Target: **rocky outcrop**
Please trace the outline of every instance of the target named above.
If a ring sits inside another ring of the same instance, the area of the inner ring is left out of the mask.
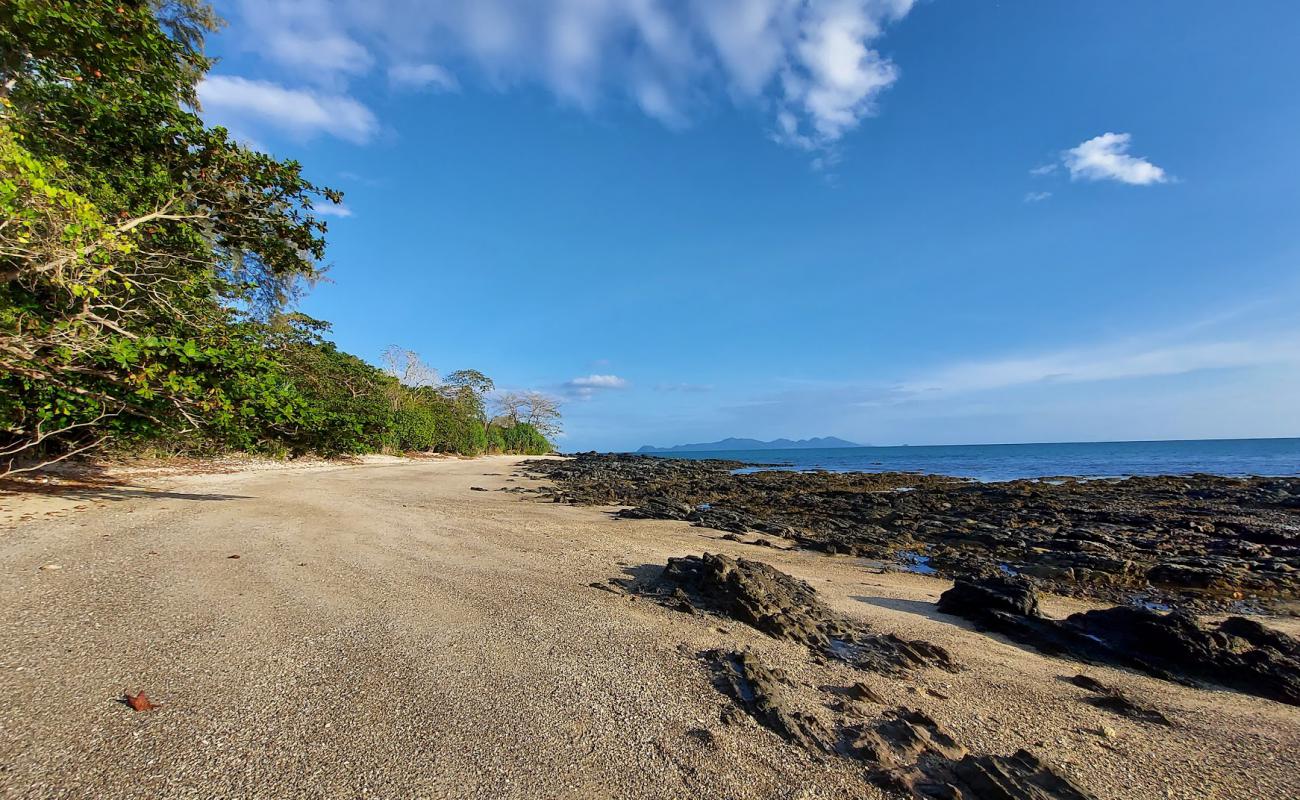
[[[1228,478],[1205,475],[990,483],[907,473],[803,473],[773,470],[734,475],[741,463],[617,455],[582,454],[571,459],[530,462],[523,469],[552,480],[551,497],[565,503],[626,505],[625,517],[679,520],[736,534],[757,531],[788,538],[807,548],[892,562],[904,551],[923,553],[927,566],[952,579],[1019,574],[1054,592],[1121,602],[1138,595],[1190,608],[1212,608],[1245,601],[1260,605],[1300,599],[1300,478]]]
[[[904,639],[890,634],[877,634],[829,609],[806,583],[761,562],[718,554],[671,558],[658,581],[640,589],[682,610],[711,612],[733,618],[777,638],[800,642],[821,655],[876,672],[894,674],[911,669],[933,667],[954,671],[957,667],[945,649],[925,641]]]
[[[903,707],[888,709],[873,721],[852,723],[842,714],[830,723],[798,707],[793,695],[796,688],[782,670],[768,668],[749,650],[736,652],[712,651],[705,655],[719,676],[719,687],[756,721],[788,741],[820,757],[839,757],[863,762],[871,781],[889,790],[926,800],[1089,800],[1093,796],[1024,749],[1009,756],[972,754],[947,730],[926,713]]]
[[[1059,621],[1043,617],[1021,593],[1033,590],[1023,581],[988,579],[980,581],[960,581],[940,597],[939,611],[969,619],[982,628],[993,630],[1043,651],[1088,662],[1137,669],[1159,678],[1194,685],[1209,683],[1300,706],[1300,641],[1241,617],[1232,617],[1215,625],[1204,625],[1187,612],[1162,613],[1141,607],[1121,606],[1078,613]],[[1012,605],[1006,601],[1009,594],[1018,600]]]
[[[793,708],[785,690],[790,681],[782,670],[766,668],[750,651],[731,652],[715,651],[708,654],[719,677],[719,682],[740,706],[760,723],[790,742],[814,752],[831,752],[833,743],[830,731],[817,717]]]

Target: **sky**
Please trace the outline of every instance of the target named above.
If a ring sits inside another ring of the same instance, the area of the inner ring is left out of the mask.
[[[338,345],[373,362],[392,343],[414,350],[442,372],[479,368],[505,389],[546,391],[564,401],[563,450],[621,449],[719,439],[833,436],[878,445],[1300,436],[1300,90],[1300,5],[1293,2],[917,0],[230,0],[216,4],[230,25],[208,43],[218,62],[199,90],[205,118],[266,151],[303,162],[309,178],[345,192],[344,205],[329,211],[328,279],[300,301],[303,312],[331,321]]]

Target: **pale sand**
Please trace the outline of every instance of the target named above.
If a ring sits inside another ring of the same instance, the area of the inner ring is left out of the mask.
[[[855,560],[741,545],[681,523],[613,520],[605,511],[541,503],[533,495],[471,491],[529,484],[509,477],[515,457],[319,467],[150,479],[168,490],[107,489],[70,498],[0,498],[0,505],[36,518],[0,527],[0,786],[4,797],[331,797],[820,798],[880,796],[864,782],[862,767],[841,759],[815,760],[750,720],[728,727],[718,717],[731,701],[715,690],[698,652],[749,645],[809,687],[867,681],[891,702],[924,709],[975,752],[1009,753],[1026,746],[1104,798],[1294,797],[1297,792],[1300,709],[1233,693],[1190,689],[1123,672],[1042,657],[934,613],[932,604],[947,582],[919,576],[871,573]],[[956,675],[933,671],[897,680],[816,663],[801,647],[776,641],[739,624],[688,615],[587,585],[661,566],[668,557],[707,550],[761,559],[811,582],[833,606],[879,629],[943,644],[968,669]],[[1134,723],[1082,703],[1084,692],[1058,678],[1085,671],[1159,707],[1179,724],[1173,731]],[[112,700],[124,690],[144,689],[163,709],[139,714]]]

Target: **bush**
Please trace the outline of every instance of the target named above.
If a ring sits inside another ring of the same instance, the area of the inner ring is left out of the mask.
[[[551,444],[540,431],[530,424],[524,423],[517,423],[510,426],[503,427],[495,425],[491,426],[488,434],[490,441],[499,441],[498,451],[503,453],[529,455],[540,455],[552,452],[553,448]]]
[[[386,437],[389,449],[404,452],[416,451],[421,452],[431,450],[436,442],[437,426],[437,416],[433,408],[424,403],[414,402],[401,408],[393,414],[392,425]]]

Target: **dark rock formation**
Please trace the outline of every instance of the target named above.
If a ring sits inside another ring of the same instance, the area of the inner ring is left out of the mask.
[[[671,558],[657,583],[642,590],[686,611],[702,610],[731,617],[777,638],[799,642],[826,657],[844,661],[861,668],[891,674],[914,668],[936,667],[952,671],[957,668],[945,649],[924,641],[903,639],[891,634],[873,634],[862,625],[837,614],[822,603],[811,586],[764,563],[746,559],[706,553],[700,557]]]
[[[1040,616],[1038,597],[1032,585],[1024,578],[1003,578],[996,577],[977,581],[959,581],[940,597],[939,608],[941,612],[972,618],[992,611],[1027,616]]]
[[[1008,610],[1006,579],[988,579],[981,581],[960,581],[940,598],[939,611],[967,618],[983,628],[993,630],[1052,654],[1063,655],[1089,662],[1137,669],[1163,679],[1190,684],[1210,683],[1300,706],[1300,642],[1250,620],[1234,616],[1214,626],[1204,626],[1187,612],[1161,613],[1143,608],[1124,606],[1078,613],[1060,621],[1045,618],[1036,612],[1036,605],[1017,595],[1016,610]],[[1018,608],[1033,607],[1031,613],[1021,613]]]
[[[792,708],[784,687],[790,683],[783,670],[766,668],[750,651],[735,652],[713,651],[708,654],[724,690],[734,698],[738,704],[761,724],[774,731],[788,741],[814,752],[831,752],[833,742],[829,729],[813,715]]]
[[[803,473],[773,470],[733,475],[741,463],[585,453],[571,459],[528,462],[522,469],[554,482],[549,494],[558,502],[628,505],[623,517],[671,519],[738,534],[757,531],[791,539],[803,547],[894,562],[903,551],[922,553],[937,573],[952,578],[1020,574],[1055,592],[1122,602],[1138,596],[1188,607],[1219,607],[1245,600],[1260,605],[1300,599],[1300,478],[1230,478],[1201,475],[1098,480],[1018,481],[987,483],[908,473]]]
[[[711,651],[705,654],[718,677],[718,686],[755,720],[788,741],[819,756],[855,759],[868,767],[871,780],[884,788],[927,800],[1088,800],[1094,796],[1053,770],[1027,751],[1021,750],[1010,756],[972,754],[933,718],[920,711],[901,707],[890,709],[874,721],[851,724],[842,715],[832,724],[798,708],[793,696],[797,688],[782,670],[765,667],[751,651]],[[866,695],[878,700],[869,689]]]
[[[1094,795],[1054,771],[1031,753],[1023,749],[1010,756],[970,754],[932,718],[922,712],[901,708],[888,712],[878,723],[848,729],[847,746],[857,757],[877,766],[871,778],[883,787],[928,800],[978,799],[983,800],[1086,800]]]

